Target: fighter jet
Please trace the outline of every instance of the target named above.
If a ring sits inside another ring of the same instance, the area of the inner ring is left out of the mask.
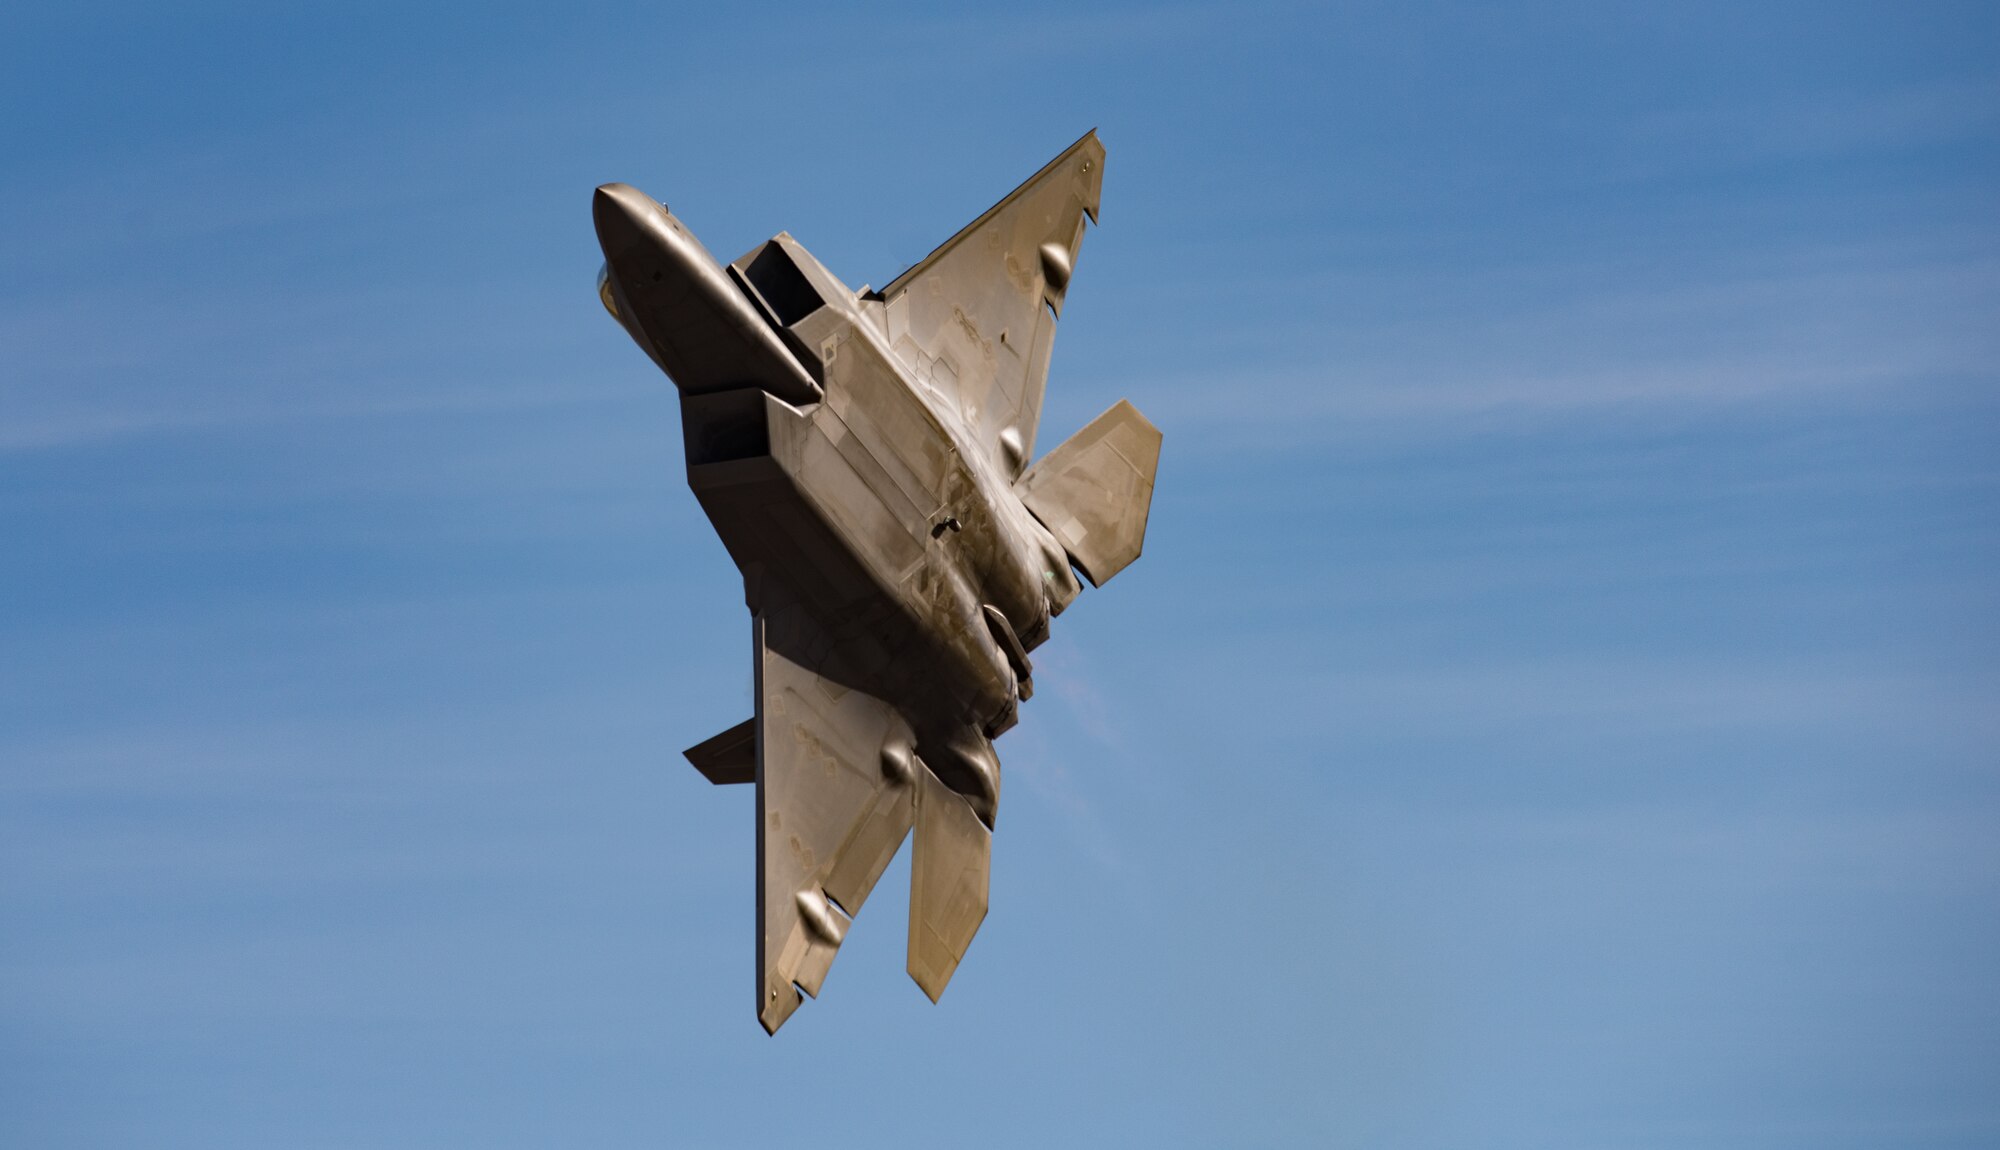
[[[907,971],[935,1003],[986,916],[991,842],[1002,781],[994,743],[1034,692],[1030,656],[1086,581],[1100,586],[1141,555],[1162,434],[1124,400],[1037,461],[1033,452],[1054,335],[1086,224],[1097,220],[1105,150],[1093,131],[883,289],[853,291],[785,232],[722,266],[667,207],[625,183],[596,188],[592,216],[605,259],[598,286],[602,305],[678,388],[688,483],[741,573],[751,622],[756,714],[684,753],[712,783],[756,786],[757,1018],[773,1034],[822,984],[854,917],[905,838],[914,830]]]

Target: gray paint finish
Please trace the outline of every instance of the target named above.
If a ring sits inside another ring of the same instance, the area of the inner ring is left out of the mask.
[[[757,1014],[772,1033],[821,985],[851,922],[903,840],[915,829],[907,970],[933,1001],[942,993],[984,919],[1001,773],[992,740],[1013,726],[1032,689],[1029,655],[1081,589],[1073,568],[1099,586],[1141,553],[1161,434],[1125,401],[1030,467],[1054,335],[1087,222],[1097,218],[1105,149],[1091,132],[880,292],[855,293],[784,232],[724,267],[665,206],[624,184],[599,187],[592,210],[606,263],[597,288],[607,310],[679,389],[689,484],[742,575],[752,626],[757,714],[688,750],[687,758],[714,783],[754,782],[757,789]]]

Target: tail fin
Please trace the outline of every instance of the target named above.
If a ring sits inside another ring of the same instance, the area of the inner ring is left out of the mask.
[[[1028,508],[1057,539],[1073,563],[1094,586],[1100,586],[1141,556],[1162,435],[1129,401],[1120,401],[1031,467],[1013,488]]]

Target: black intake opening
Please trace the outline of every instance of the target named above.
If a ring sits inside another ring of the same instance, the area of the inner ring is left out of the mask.
[[[694,466],[732,461],[768,455],[770,450],[764,393],[754,386],[730,391],[682,398],[683,431],[687,462]]]
[[[824,301],[781,245],[773,240],[765,244],[745,268],[745,276],[769,308],[780,325],[789,327],[820,308]]]

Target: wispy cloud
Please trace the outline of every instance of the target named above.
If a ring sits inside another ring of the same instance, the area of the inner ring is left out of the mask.
[[[1758,806],[1719,810],[1707,804],[1590,805],[1588,809],[1552,810],[1545,804],[1516,804],[1468,809],[1363,802],[1349,817],[1361,827],[1393,826],[1404,851],[1427,839],[1490,856],[1506,853],[1535,867],[1544,860],[1577,869],[1577,860],[1594,857],[1609,865],[1661,875],[1684,875],[1692,868],[1709,874],[1726,873],[1729,885],[1777,889],[1815,886],[1856,890],[1892,890],[1945,883],[1966,888],[1991,889],[2000,879],[2000,852],[1991,847],[1994,812],[1978,808],[1925,806],[1867,810],[1768,809]]]
[[[646,389],[635,386],[563,379],[536,385],[464,385],[417,394],[385,395],[302,395],[272,387],[243,397],[164,395],[148,403],[128,402],[99,405],[50,405],[51,409],[11,417],[0,423],[0,452],[49,450],[145,437],[217,430],[303,425],[426,414],[519,411],[619,402],[647,395]]]
[[[1273,332],[1272,343],[1314,351],[1310,362],[1268,361],[1241,372],[1143,382],[1149,411],[1179,427],[1249,429],[1293,439],[1316,438],[1348,421],[1446,420],[1503,413],[1545,418],[1635,406],[1700,410],[1756,403],[1854,399],[1896,402],[1918,395],[2000,399],[2000,337],[1988,319],[2000,306],[2000,263],[1987,258],[1834,253],[1796,266],[1755,271],[1739,267],[1716,281],[1532,292],[1535,305],[1505,298],[1505,274],[1490,277],[1480,291],[1494,304],[1461,318],[1453,307],[1413,304],[1368,325],[1330,320],[1324,332]],[[1352,280],[1318,289],[1330,299],[1361,293]],[[1579,268],[1574,279],[1586,284],[1602,272]],[[1550,271],[1517,272],[1546,286]]]
[[[227,427],[306,423],[403,414],[513,410],[614,401],[658,391],[662,385],[635,371],[605,330],[588,332],[606,338],[582,342],[582,322],[600,318],[578,306],[552,323],[473,324],[483,308],[523,310],[520,297],[495,307],[489,291],[440,300],[421,288],[304,291],[274,300],[246,290],[197,291],[155,300],[124,289],[90,297],[20,300],[0,310],[6,374],[0,381],[0,451],[38,450]]]
[[[1624,178],[1647,179],[1668,175],[1683,178],[1690,169],[1736,168],[1806,159],[1907,151],[1989,135],[2000,126],[2000,88],[1988,77],[1937,80],[1872,91],[1825,89],[1780,91],[1757,101],[1740,98],[1681,104],[1634,119],[1626,136],[1634,151],[1615,172]]]
[[[1637,660],[1595,661],[1531,661],[1496,667],[1367,668],[1314,677],[1292,693],[1296,701],[1375,721],[1445,716],[1460,724],[1510,727],[1572,721],[1617,724],[1623,731],[1679,732],[1751,728],[1800,729],[1900,726],[1916,722],[1983,740],[2000,739],[2000,723],[1980,703],[2000,688],[1990,677],[1969,680],[1862,670],[1840,671],[1807,665],[1671,664]]]

